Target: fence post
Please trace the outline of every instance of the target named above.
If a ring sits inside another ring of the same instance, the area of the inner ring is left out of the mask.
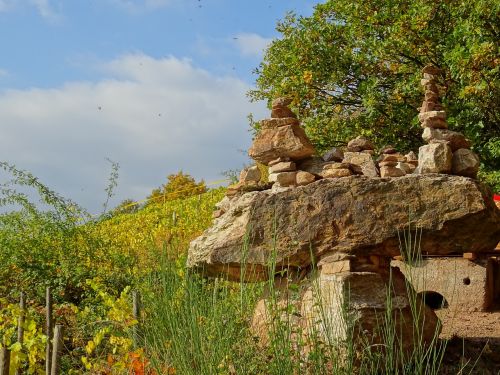
[[[10,352],[6,347],[2,347],[0,350],[0,375],[9,375],[10,367]]]
[[[50,375],[51,370],[52,350],[51,338],[52,338],[53,331],[52,326],[53,328],[52,301],[51,288],[47,286],[46,291],[46,328],[45,332],[47,337],[46,348],[46,361],[45,366],[46,370],[46,374]]]
[[[18,325],[17,340],[21,345],[21,349],[24,339],[24,326],[26,310],[26,296],[24,292],[20,292],[20,300],[19,304],[20,310],[20,314],[18,320]],[[22,364],[20,363],[19,362],[16,371],[16,375],[22,375]]]
[[[133,330],[132,335],[133,333],[133,344],[136,349],[139,341],[138,337],[139,331],[140,307],[140,295],[138,291],[134,290],[132,294],[133,301],[133,312],[132,310],[134,320],[138,321],[137,322],[132,328]]]
[[[60,358],[62,353],[63,341],[63,326],[58,324],[55,326],[54,333],[52,355],[51,371],[49,375],[60,375]]]

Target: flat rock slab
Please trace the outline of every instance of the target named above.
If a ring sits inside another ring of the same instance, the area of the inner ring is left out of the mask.
[[[307,267],[321,255],[328,252],[342,252],[354,255],[369,255],[392,256],[400,255],[398,235],[408,228],[411,218],[411,228],[420,228],[422,232],[421,249],[424,254],[444,255],[455,253],[492,251],[500,239],[500,211],[494,204],[491,193],[487,188],[470,178],[448,175],[432,174],[428,175],[409,175],[395,179],[374,178],[355,176],[315,181],[308,185],[274,193],[269,190],[249,193],[233,199],[227,212],[216,220],[212,226],[190,244],[187,266],[203,270],[209,275],[225,275],[231,279],[240,279],[242,267],[247,281],[267,279],[269,266],[274,259],[277,269],[291,267]]]

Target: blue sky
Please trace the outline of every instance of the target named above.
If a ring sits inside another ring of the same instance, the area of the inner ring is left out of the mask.
[[[112,205],[126,198],[140,199],[166,180],[166,175],[181,170],[208,181],[220,179],[222,171],[241,167],[248,160],[243,151],[251,142],[246,116],[251,112],[258,118],[267,116],[264,103],[249,103],[245,95],[255,79],[251,72],[260,62],[263,50],[272,38],[279,37],[274,26],[289,10],[306,16],[311,13],[314,2],[301,0],[236,1],[218,0],[0,0],[0,45],[2,52],[0,63],[0,160],[11,162],[20,168],[29,170],[54,189],[80,203],[91,211],[97,211],[105,199],[104,192],[109,166],[105,159],[110,158],[120,164],[120,181]]]

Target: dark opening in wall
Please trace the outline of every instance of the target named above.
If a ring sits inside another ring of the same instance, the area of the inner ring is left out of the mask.
[[[422,299],[427,306],[434,310],[436,310],[449,307],[448,306],[448,302],[444,297],[444,296],[437,292],[431,291],[425,291],[418,294]]]

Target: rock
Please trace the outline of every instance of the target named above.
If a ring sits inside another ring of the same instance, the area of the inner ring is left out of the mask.
[[[293,117],[289,117],[285,118],[274,118],[261,120],[260,123],[262,129],[275,129],[280,127],[292,125],[293,126],[299,126],[300,124],[299,120],[297,118]]]
[[[351,152],[359,152],[365,150],[373,150],[374,146],[372,142],[361,136],[358,137],[350,141],[347,146],[347,150]]]
[[[321,174],[323,178],[337,178],[351,176],[352,174],[351,170],[342,168],[343,169],[329,169],[323,170],[322,174]]]
[[[274,118],[297,118],[297,117],[293,111],[287,107],[282,107],[284,108],[273,108],[271,112],[271,117]]]
[[[276,159],[275,159],[269,162],[268,165],[268,166],[272,166],[279,163],[283,162],[287,162],[291,160],[289,158],[281,157]]]
[[[400,169],[406,173],[404,174],[407,174],[412,173],[415,168],[414,166],[408,163],[404,162],[398,162],[396,166],[396,168]]]
[[[296,185],[296,176],[297,172],[279,172],[281,173],[276,173],[276,183],[277,183],[282,187],[287,187]]]
[[[425,93],[424,100],[426,101],[430,101],[437,102],[439,99],[439,95],[437,92],[431,91],[426,91]]]
[[[432,111],[442,111],[443,106],[439,103],[434,101],[427,100],[426,102],[425,100],[420,108],[420,112],[422,113]]]
[[[446,112],[444,111],[429,111],[427,112],[419,113],[418,118],[420,122],[423,122],[427,120],[434,120],[438,119],[442,120],[446,120]]]
[[[247,267],[246,278],[254,280],[265,279],[269,276],[268,267],[271,257],[274,253],[278,272],[282,268],[308,267],[311,262],[311,256],[318,258],[324,254],[341,252],[358,256],[364,255],[395,256],[400,255],[398,234],[406,229],[411,219],[412,227],[422,229],[421,246],[422,252],[432,255],[442,255],[467,252],[490,252],[500,240],[500,212],[494,204],[491,191],[477,181],[464,177],[448,175],[411,175],[398,178],[382,179],[359,176],[322,180],[274,194],[269,190],[247,193],[233,198],[229,210],[198,238],[190,243],[188,261],[189,267],[205,270],[208,275],[226,274],[232,280],[240,278],[239,266],[244,262]]]
[[[431,64],[427,64],[422,70],[422,73],[431,75],[436,76],[441,74],[441,69],[440,69],[435,66]]]
[[[448,173],[451,171],[452,163],[452,153],[451,148],[447,144],[441,143],[435,143],[426,145],[419,148],[419,155],[418,159],[419,163],[419,171],[421,174],[434,173]]]
[[[402,170],[394,166],[381,166],[380,171],[381,178],[382,177],[401,177],[406,175],[405,171]]]
[[[218,218],[224,214],[225,213],[224,211],[219,209],[220,210],[215,210],[212,215],[213,220],[214,219]]]
[[[412,151],[411,151],[405,155],[406,160],[409,161],[418,161],[418,158],[416,154]]]
[[[425,128],[422,137],[424,141],[429,142],[432,140],[443,140],[448,141],[453,152],[461,148],[469,149],[471,145],[470,141],[465,138],[465,136],[461,133],[445,129],[441,129]]]
[[[349,261],[339,261],[337,265],[338,272],[326,272],[334,266],[326,263],[320,272],[301,281],[296,292],[292,292],[286,289],[287,281],[280,281],[272,295],[277,299],[271,303],[271,294],[267,290],[264,298],[258,302],[252,319],[251,330],[263,346],[269,345],[276,323],[281,321],[293,332],[290,338],[293,343],[315,341],[335,343],[334,349],[338,354],[337,360],[341,363],[347,360],[348,350],[355,350],[354,357],[365,356],[368,351],[381,356],[382,361],[388,341],[384,339],[386,330],[394,331],[394,350],[399,353],[401,349],[407,354],[415,350],[415,345],[419,345],[419,349],[431,343],[434,337],[438,337],[441,327],[434,312],[418,298],[408,296],[408,289],[415,295],[411,287],[407,288],[404,277],[397,268],[390,273],[388,268],[374,272],[365,272],[349,271]],[[384,323],[388,314],[393,318],[393,326],[389,329]],[[300,355],[307,359],[307,348]],[[346,342],[354,345],[348,349],[344,346]]]
[[[329,164],[332,164],[332,162],[327,162],[323,161],[323,159],[319,157],[314,157],[303,160],[299,163],[297,168],[302,171],[306,171],[318,177],[320,177],[324,167],[325,166]]]
[[[343,162],[352,164],[358,166],[362,174],[369,177],[378,177],[378,172],[374,161],[371,155],[365,153],[357,152],[346,152],[344,156]]]
[[[365,153],[373,156],[375,153],[375,151],[373,150],[362,150],[361,153]]]
[[[253,167],[246,168],[241,171],[239,180],[241,183],[256,182],[256,183],[260,181],[261,179],[261,173],[258,167],[256,166],[251,166]]]
[[[383,161],[379,163],[379,167],[396,167],[398,163],[397,161],[392,161],[393,160],[389,161]],[[381,177],[385,177],[383,176],[381,175]]]
[[[268,181],[272,183],[278,182],[277,181],[277,173],[270,173],[268,176]]]
[[[397,153],[397,151],[393,146],[389,145],[387,145],[381,150],[381,154],[392,154]]]
[[[304,186],[309,184],[315,181],[316,177],[312,174],[308,172],[302,171],[298,171],[296,177],[296,182],[298,186]]]
[[[325,162],[332,161],[340,162],[344,159],[344,153],[341,148],[335,147],[326,152],[323,156],[323,159]]]
[[[350,164],[349,163],[337,162],[334,162],[330,163],[326,163],[323,167],[323,171],[329,169],[348,169],[350,168]]]
[[[292,102],[292,100],[286,97],[278,97],[272,101],[272,108],[279,108],[288,107]]]
[[[469,177],[476,178],[479,169],[480,163],[479,157],[472,151],[468,149],[463,148],[457,150],[453,153],[452,160],[452,173],[456,175]]]
[[[399,154],[393,153],[395,154],[383,154],[382,157],[381,162],[387,162],[391,161],[398,162],[400,157]]]
[[[270,165],[269,172],[272,173],[277,173],[281,172],[294,171],[296,170],[296,166],[294,162],[289,161],[287,162],[280,162],[271,166]]]
[[[261,130],[256,137],[248,153],[251,158],[264,164],[268,163],[272,160],[282,157],[287,157],[293,160],[298,160],[305,159],[312,156],[315,152],[314,148],[307,137],[303,129],[298,125],[288,125],[277,128],[270,128]]]

